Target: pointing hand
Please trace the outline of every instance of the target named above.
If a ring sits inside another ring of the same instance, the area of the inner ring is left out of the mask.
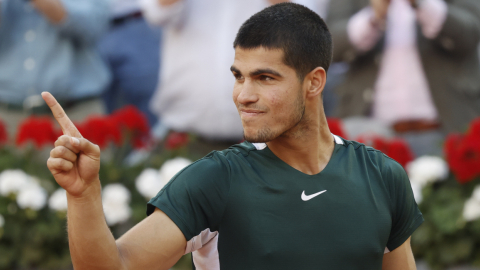
[[[75,126],[68,117],[63,109],[53,96],[49,92],[45,92],[41,95],[50,108],[55,118],[59,124],[64,134],[55,142],[55,147],[51,152],[47,164],[57,183],[67,191],[71,196],[81,196],[90,187],[94,185],[99,185],[100,153],[100,148],[83,137]]]

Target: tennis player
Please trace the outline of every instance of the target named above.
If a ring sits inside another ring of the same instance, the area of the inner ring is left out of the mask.
[[[411,270],[416,268],[410,245],[410,236],[424,220],[415,202],[408,178],[402,166],[381,152],[356,142],[346,140],[330,133],[322,106],[322,93],[332,56],[332,40],[326,24],[316,13],[298,4],[284,3],[269,7],[251,17],[241,27],[234,42],[235,56],[231,70],[235,79],[233,99],[242,121],[246,141],[223,151],[214,151],[181,171],[148,203],[146,218],[117,240],[111,235],[103,214],[99,174],[100,162],[100,148],[84,139],[50,93],[42,93],[64,133],[55,144],[47,164],[57,182],[68,192],[68,230],[70,250],[75,269],[170,269],[184,254],[192,252],[195,269],[216,270],[284,269],[367,270]]]

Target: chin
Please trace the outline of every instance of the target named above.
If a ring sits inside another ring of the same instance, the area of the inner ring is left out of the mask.
[[[244,139],[249,142],[254,143],[265,143],[273,140],[278,137],[269,127],[265,127],[258,129],[254,130],[246,128],[244,128]]]

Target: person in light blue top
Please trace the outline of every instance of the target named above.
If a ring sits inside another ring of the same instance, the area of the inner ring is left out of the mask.
[[[31,97],[35,97],[43,91],[54,93],[62,102],[73,102],[99,96],[110,82],[110,73],[96,51],[96,43],[108,26],[109,18],[109,0],[0,0],[0,103],[9,108],[20,107]]]

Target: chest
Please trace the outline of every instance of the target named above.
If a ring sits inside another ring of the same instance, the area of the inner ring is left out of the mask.
[[[320,263],[338,267],[339,260],[343,260],[347,270],[352,265],[363,263],[368,258],[369,262],[380,262],[389,236],[391,224],[390,207],[387,193],[378,179],[357,173],[348,175],[344,172],[327,174],[320,177],[296,177],[284,173],[271,171],[264,174],[250,175],[240,175],[233,183],[230,199],[220,231],[220,247],[228,249],[233,247],[244,256],[251,256],[248,262],[257,261],[255,265],[279,263],[278,267],[297,262],[314,267]]]

